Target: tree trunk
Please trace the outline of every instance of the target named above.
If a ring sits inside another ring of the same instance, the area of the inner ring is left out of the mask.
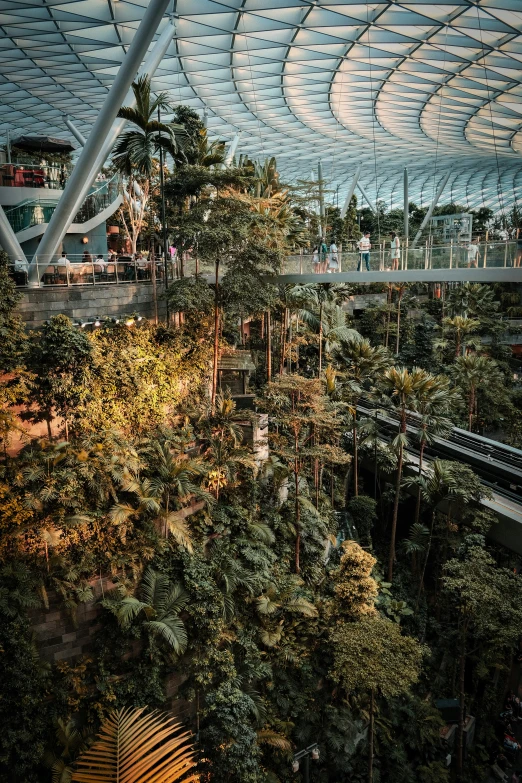
[[[219,259],[217,259],[215,263],[215,286],[214,309],[214,340],[213,363],[212,391],[211,400],[211,405],[212,415],[215,411],[215,403],[217,391],[218,373],[219,349],[219,285],[218,281],[219,265]]]
[[[403,457],[403,446],[401,443],[399,451],[399,455],[397,469],[397,474],[393,512],[392,523],[388,570],[388,582],[392,582],[393,576],[393,571],[395,559],[395,550],[396,530],[398,518],[398,510],[400,494],[400,488],[402,475]]]
[[[416,504],[415,517],[415,523],[418,523],[420,518],[421,498],[421,491],[420,486],[418,488]],[[423,440],[420,445],[419,462],[419,467],[418,476],[421,477],[422,475],[423,459],[423,455],[425,447],[425,441]]]
[[[369,741],[368,764],[368,783],[373,783],[373,770],[374,748],[374,691],[372,688],[370,696],[369,724],[368,735]]]
[[[299,471],[297,461],[297,457],[294,462],[295,501],[296,532],[295,549],[295,572],[300,573],[300,542],[301,538],[300,519],[299,492]],[[295,448],[298,449],[297,440],[296,440]]]
[[[430,528],[429,537],[422,569],[420,576],[419,582],[419,586],[416,601],[415,610],[416,612],[418,608],[423,587],[424,578],[430,551],[434,527],[435,522],[436,512],[435,507],[432,511],[432,516]]]
[[[473,414],[475,403],[475,390],[472,385],[470,392],[468,411],[468,431],[471,432],[473,423]]]
[[[46,418],[46,423],[47,427],[48,435],[49,440],[52,440],[52,437],[51,420],[50,418]]]
[[[466,621],[462,620],[463,624],[461,639],[461,645],[459,663],[459,693],[460,715],[457,740],[457,771],[459,775],[462,774],[464,758],[464,728],[466,716],[465,693],[465,675],[466,653]]]
[[[395,354],[397,355],[399,354],[400,332],[400,324],[401,308],[402,294],[403,293],[399,292],[398,299],[397,325],[396,346]]]
[[[318,377],[321,377],[322,369],[322,354],[323,332],[322,316],[323,312],[323,305],[321,302],[319,313],[320,322],[319,327],[319,366]]]
[[[282,375],[284,370],[284,366],[286,349],[286,340],[287,322],[288,308],[284,307],[283,316],[281,330],[281,344],[280,363],[279,374]]]
[[[271,343],[271,314],[269,309],[266,314],[266,347],[267,355],[266,359],[267,369],[267,382],[271,381],[272,370]]]
[[[358,449],[357,426],[357,422],[356,418],[357,412],[356,406],[354,410],[353,435],[353,468],[354,490],[354,496],[358,498]]]

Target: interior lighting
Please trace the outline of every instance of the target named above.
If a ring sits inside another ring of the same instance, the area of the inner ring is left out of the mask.
[[[294,760],[292,763],[292,771],[295,772],[299,771],[299,762],[298,760]]]
[[[89,240],[88,237],[83,237],[81,241],[82,241],[82,244],[87,244]]]
[[[319,760],[320,755],[319,748],[317,748],[317,747],[313,749],[311,753],[311,758],[316,761]]]

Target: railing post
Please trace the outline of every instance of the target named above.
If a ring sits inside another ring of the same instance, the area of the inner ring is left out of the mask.
[[[508,246],[508,239],[506,239],[505,243],[504,262],[504,267],[507,267]]]
[[[428,242],[426,239],[425,244],[425,250],[424,269],[427,270],[428,268]]]
[[[453,238],[451,238],[450,241],[450,251],[449,264],[449,268],[452,269],[453,263]]]
[[[303,275],[303,252],[302,248],[300,248],[300,252],[299,269],[299,274]]]
[[[95,274],[94,265],[94,261],[92,258],[91,262],[92,270],[92,281],[93,287],[95,284]]]
[[[137,263],[135,253],[134,255],[134,264],[135,280],[136,284],[138,282],[137,267]]]
[[[405,247],[404,269],[408,271],[408,265],[409,245],[409,238],[410,237],[406,238]]]
[[[116,283],[118,286],[119,281],[118,274],[118,261],[116,261],[115,264],[115,273]]]
[[[70,281],[70,265],[66,264],[66,276],[67,284],[68,288],[71,284]]]

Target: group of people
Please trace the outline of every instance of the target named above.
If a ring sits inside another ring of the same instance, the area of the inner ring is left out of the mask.
[[[337,245],[335,239],[332,240],[329,251],[324,239],[321,239],[320,244],[314,247],[312,257],[313,273],[330,273],[339,271],[339,255]],[[357,271],[361,271],[362,264],[364,263],[367,271],[371,271],[370,261],[371,241],[371,235],[368,230],[362,236],[357,243],[357,247],[359,252],[359,258],[357,267]],[[400,240],[397,234],[393,231],[390,246],[391,252],[391,269],[398,271],[401,251],[400,248]]]
[[[331,242],[329,250],[324,239],[321,239],[319,245],[314,247],[312,254],[312,264],[314,273],[326,273],[337,272],[339,268],[339,264],[338,249],[334,238]]]

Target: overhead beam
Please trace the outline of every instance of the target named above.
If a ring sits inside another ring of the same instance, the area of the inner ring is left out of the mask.
[[[423,230],[427,224],[431,217],[441,195],[448,181],[451,171],[448,171],[444,177],[437,190],[433,200],[424,219],[423,220],[419,229],[412,243],[411,247],[415,248],[417,242],[420,238]]]
[[[362,184],[358,180],[357,185],[357,186],[368,205],[373,213],[376,214],[376,209],[366,192]]]
[[[351,184],[343,206],[340,215],[341,219],[344,219],[350,206],[351,201],[361,172],[361,166],[359,166],[356,171]]]
[[[230,166],[234,158],[240,139],[241,135],[241,131],[238,131],[233,138],[230,146],[227,151],[224,162],[225,166]]]
[[[95,122],[89,136],[62,194],[38,249],[38,256],[44,261],[52,258],[66,233],[67,229],[104,162],[118,135],[124,127],[124,121],[114,123],[120,108],[125,100],[149,46],[171,0],[150,0],[142,20]],[[29,283],[38,284],[38,272],[34,258],[29,270]],[[170,33],[169,44],[172,37],[173,26],[167,25]]]
[[[21,260],[27,263],[27,260],[24,252],[21,247],[21,246],[2,206],[0,206],[0,243],[3,249],[8,255],[11,261]]]
[[[404,168],[403,183],[403,203],[404,225],[404,241],[408,240],[409,236],[409,191],[408,172],[407,168]]]
[[[70,131],[78,142],[79,142],[82,147],[84,147],[86,143],[86,139],[76,127],[68,115],[64,115],[64,121],[66,126]]]

